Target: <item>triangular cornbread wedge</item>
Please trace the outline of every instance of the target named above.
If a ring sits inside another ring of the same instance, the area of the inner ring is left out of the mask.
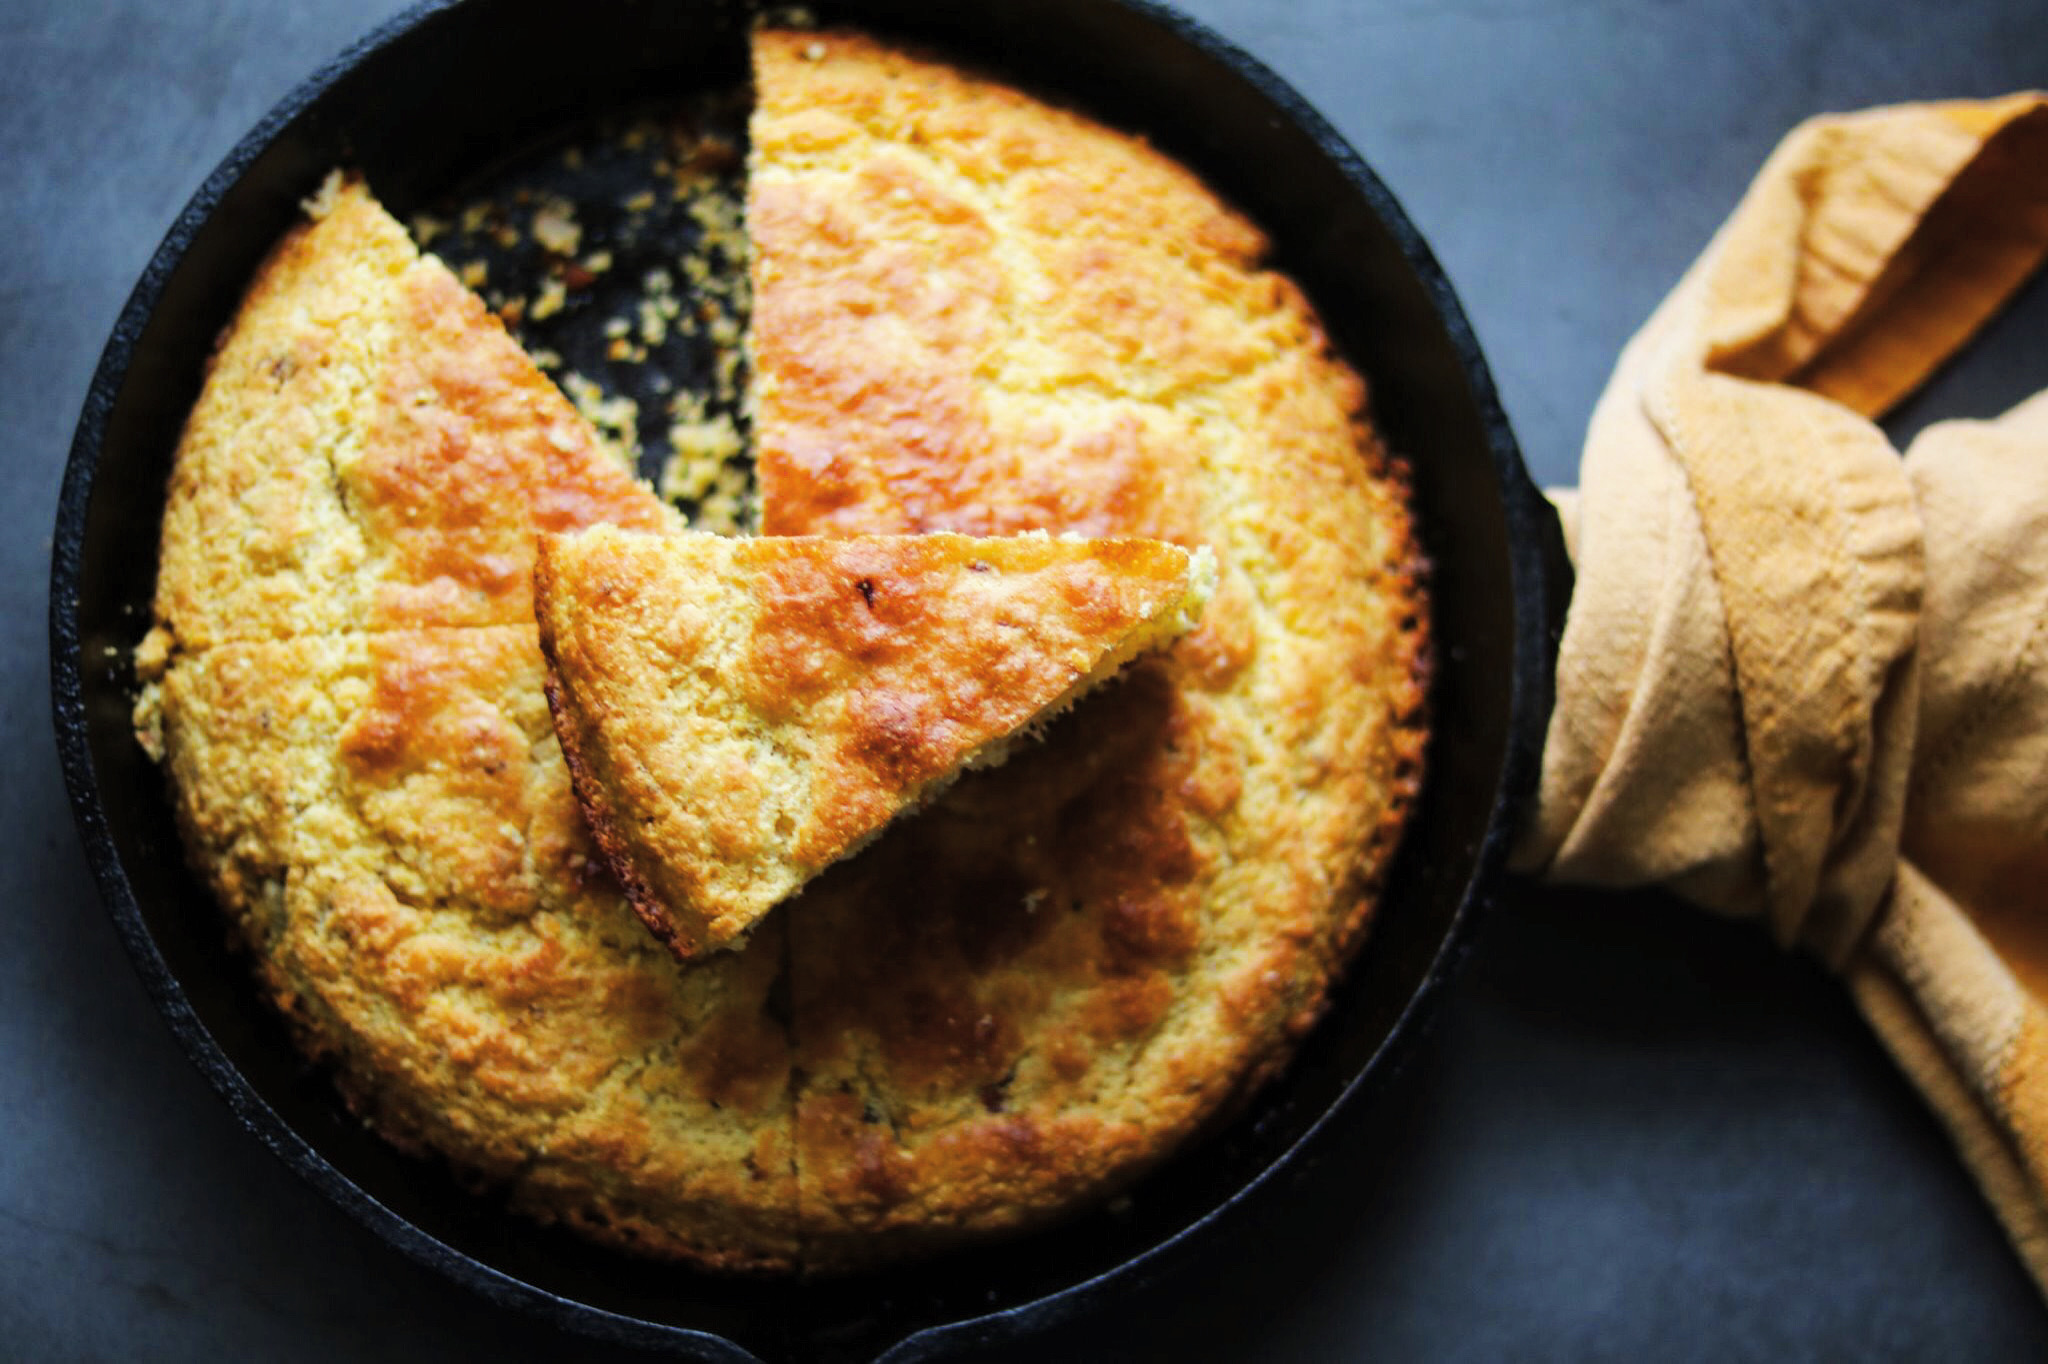
[[[555,726],[591,829],[641,917],[683,960],[736,944],[762,915],[965,769],[1000,762],[1018,733],[1057,712],[1136,655],[1188,630],[1215,580],[1212,555],[1146,539],[975,538],[962,535],[727,538],[705,534],[644,535],[601,527],[577,534],[542,536],[535,577],[536,605]]]
[[[604,522],[653,532],[681,522],[602,445],[598,435],[485,306],[440,260],[421,252],[361,181],[335,174],[306,206],[309,215],[263,263],[208,365],[205,385],[179,441],[164,514],[154,650],[196,651],[230,640],[275,639],[352,630],[527,624],[534,534]]]

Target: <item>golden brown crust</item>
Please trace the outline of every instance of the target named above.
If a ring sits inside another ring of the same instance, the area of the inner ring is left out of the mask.
[[[343,1094],[376,1129],[408,1149],[445,1155],[466,1177],[503,1186],[515,1204],[621,1246],[730,1268],[787,1269],[797,1262],[789,1046],[777,994],[785,955],[777,931],[685,978],[635,921],[586,836],[546,708],[529,585],[535,532],[603,521],[663,529],[675,519],[625,472],[477,301],[412,244],[358,185],[328,194],[324,217],[291,233],[260,272],[214,359],[174,464],[149,657],[155,711],[187,849],[239,925],[265,983],[311,1053],[332,1059]]]
[[[579,809],[593,841],[638,919],[681,961],[692,954],[678,936],[678,926],[659,893],[636,868],[633,849],[620,818],[615,814],[602,771],[591,757],[586,756],[584,730],[576,723],[565,697],[545,634],[541,643],[548,661],[544,689]]]
[[[442,1153],[473,1178],[504,1186],[516,1204],[630,1247],[731,1266],[789,1267],[797,1258],[787,1035],[770,1002],[783,964],[776,933],[685,975],[633,919],[585,839],[541,699],[541,660],[532,626],[317,636],[224,645],[176,660],[164,682],[166,754],[193,858],[243,927],[266,985],[312,1052],[332,1059],[345,1095],[376,1129],[411,1149]]]
[[[424,256],[357,182],[346,182],[324,196],[324,215],[293,230],[262,266],[215,352],[174,461],[162,534],[156,614],[178,648],[199,649],[224,640],[286,637],[347,629],[529,623],[533,534],[604,522],[653,530],[671,527],[677,519],[600,445],[594,433],[484,306],[432,256]]]
[[[491,321],[357,189],[278,248],[222,342],[172,473],[145,722],[161,737],[189,852],[245,931],[267,987],[379,1131],[508,1188],[518,1204],[618,1245],[730,1267],[857,1267],[1054,1216],[1129,1181],[1285,1061],[1358,941],[1420,776],[1428,614],[1399,471],[1365,426],[1363,384],[1331,351],[1299,291],[1259,265],[1264,240],[1185,172],[1131,140],[968,75],[843,34],[760,35],[752,185],[759,465],[771,531],[1075,531],[1214,546],[1223,574],[1198,629],[1056,724],[1045,743],[962,781],[916,820],[820,877],[745,945],[681,970],[635,919],[587,834],[549,716],[526,579],[534,532],[609,521],[658,530],[674,523],[603,451]]]
[[[1419,567],[1398,474],[1363,423],[1363,385],[1331,352],[1299,291],[1259,265],[1263,238],[1190,176],[1140,143],[950,68],[845,33],[758,34],[749,221],[755,244],[756,441],[766,529],[781,532],[1082,530],[1214,545],[1222,580],[1199,629],[1000,770],[970,775],[916,821],[818,881],[789,911],[797,1034],[799,1171],[809,1263],[868,1264],[970,1234],[1039,1221],[1133,1178],[1288,1055],[1359,936],[1419,774],[1426,651]]]
[[[541,540],[535,595],[553,713],[586,815],[637,911],[684,960],[728,945],[825,866],[850,854],[963,767],[993,758],[1004,741],[1112,673],[1130,654],[1177,637],[1200,608],[1193,556],[1157,541],[952,536],[733,539],[701,534],[651,536],[600,528]]]

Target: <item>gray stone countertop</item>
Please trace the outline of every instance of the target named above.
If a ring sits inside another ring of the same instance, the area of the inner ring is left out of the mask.
[[[2019,1359],[2048,1357],[2048,1316],[1940,1130],[1824,972],[1746,926],[1712,921],[1659,897],[1520,892],[1493,915],[1436,1028],[1354,1143],[1316,1163],[1245,1236],[1111,1308],[1005,1352],[1005,1359]],[[93,892],[60,782],[49,725],[45,621],[49,535],[58,479],[89,375],[126,292],[181,204],[242,132],[315,66],[400,6],[390,0],[0,0],[0,448],[0,628],[0,725],[10,757],[0,792],[0,901],[8,907],[0,965],[0,1357],[24,1359],[587,1359],[607,1352],[489,1307],[386,1249],[245,1137],[175,1047],[135,979]],[[1538,479],[1569,482],[1586,418],[1618,348],[1706,241],[1781,133],[1812,111],[2048,85],[2048,8],[2038,0],[1696,0],[1190,0],[1187,8],[1293,81],[1375,165],[1433,244],[1471,313]],[[1994,414],[2048,381],[2048,289],[2038,283],[1896,420]]]

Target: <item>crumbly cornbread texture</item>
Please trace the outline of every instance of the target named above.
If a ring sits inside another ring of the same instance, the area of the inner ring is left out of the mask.
[[[424,256],[358,182],[334,179],[310,207],[321,216],[291,233],[262,266],[214,357],[175,456],[165,515],[155,614],[173,649],[202,649],[218,642],[370,628],[531,623],[531,579],[535,530],[562,530],[602,522],[659,530],[675,520],[599,443],[594,433],[477,299],[432,256]]]
[[[555,722],[588,823],[640,917],[684,960],[731,944],[826,866],[860,849],[898,814],[919,804],[964,768],[1000,763],[1013,736],[1066,707],[1137,654],[1179,636],[1198,613],[1214,560],[1159,541],[954,536],[769,537],[738,540],[707,534],[651,536],[604,528],[542,538],[536,573],[536,606]]]
[[[1037,1221],[1128,1181],[1286,1060],[1360,936],[1418,780],[1424,740],[1425,609],[1401,478],[1365,423],[1363,384],[1331,351],[1305,298],[1262,264],[1265,239],[1185,170],[1133,139],[974,75],[843,32],[759,33],[747,219],[753,240],[756,465],[768,533],[1079,531],[1213,546],[1221,578],[1198,628],[996,770],[968,775],[931,809],[817,880],[789,914],[798,1063],[797,1150],[808,1263],[863,1264],[955,1237]]]
[[[638,922],[587,834],[548,715],[528,581],[536,534],[600,524],[677,529],[469,295],[353,186],[338,186],[265,265],[222,343],[178,451],[164,527],[157,627],[138,654],[145,738],[162,743],[190,855],[244,929],[265,985],[378,1130],[504,1187],[518,1205],[624,1246],[725,1267],[828,1269],[873,1263],[1055,1216],[1127,1183],[1284,1062],[1361,934],[1420,775],[1427,617],[1400,476],[1365,425],[1363,384],[1331,351],[1300,292],[1261,265],[1264,240],[1190,176],[1140,143],[961,71],[840,33],[760,33],[747,214],[753,239],[756,448],[765,529],[779,533],[1078,532],[1212,547],[1220,577],[1198,627],[1050,726],[1045,742],[965,778],[860,855],[832,866],[734,951],[682,966]]]

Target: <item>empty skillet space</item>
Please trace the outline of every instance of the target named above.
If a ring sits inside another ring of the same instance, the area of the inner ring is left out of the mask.
[[[1211,112],[1225,128],[1185,114],[1151,131],[1275,234],[1281,267],[1296,271],[1377,391],[1379,413],[1396,446],[1415,459],[1426,536],[1438,565],[1438,773],[1371,947],[1302,1060],[1231,1129],[1142,1185],[1129,1212],[872,1281],[802,1290],[706,1282],[672,1269],[635,1265],[502,1218],[453,1189],[436,1169],[395,1157],[361,1132],[303,1069],[245,986],[245,968],[219,950],[219,922],[209,899],[182,874],[155,778],[127,738],[125,680],[111,667],[89,676],[86,702],[102,799],[158,944],[210,1030],[273,1108],[377,1198],[465,1252],[555,1291],[640,1315],[721,1329],[770,1350],[798,1307],[811,1326],[849,1341],[885,1339],[912,1326],[1027,1300],[1098,1271],[1166,1238],[1228,1198],[1296,1139],[1371,1059],[1434,964],[1472,872],[1501,781],[1515,658],[1504,477],[1468,367],[1371,204],[1310,136],[1257,119],[1279,143],[1262,162],[1303,173],[1269,177],[1211,160],[1217,146],[1242,147],[1244,113],[1213,96],[1231,83],[1214,56],[1179,54],[1154,73],[1137,60],[1116,72],[1124,103]],[[271,221],[267,232],[225,208],[201,229],[143,338],[103,443],[100,487],[85,528],[80,657],[98,662],[103,644],[125,648],[146,613],[148,564],[115,546],[152,543],[155,509],[132,490],[160,486],[172,431],[197,386],[197,356],[232,306],[248,269],[330,161],[353,158],[401,209],[425,206],[472,155],[476,164],[506,156],[505,127],[527,138],[559,136],[559,125],[503,106],[507,96],[443,85],[428,97],[450,103],[394,112],[388,91],[423,89],[404,77],[437,65],[426,39],[517,51],[519,6],[489,7],[488,33],[450,26],[479,7],[430,17],[392,52],[396,75],[373,57],[257,162],[229,200]],[[650,39],[612,34],[590,42],[591,79],[616,77],[622,53],[650,51]],[[350,121],[346,91],[385,91],[386,103]],[[688,83],[650,70],[635,94]],[[1070,92],[1111,115],[1108,88]],[[602,25],[586,19],[569,56]],[[1254,180],[1286,202],[1257,203]],[[550,62],[572,73],[560,49]]]

